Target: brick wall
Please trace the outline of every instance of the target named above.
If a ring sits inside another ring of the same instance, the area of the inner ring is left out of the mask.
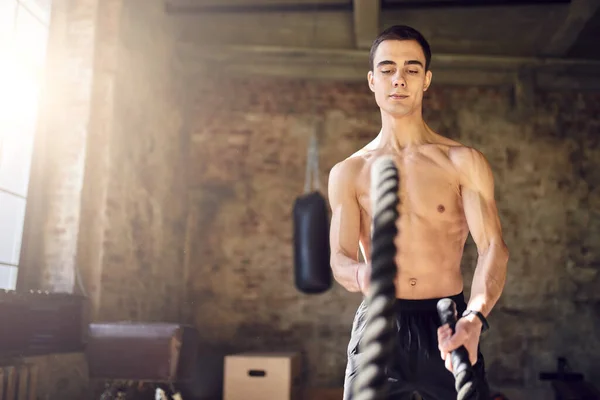
[[[324,122],[320,161],[321,183],[325,194],[329,169],[375,137],[380,128],[378,111],[366,84],[320,83],[256,78],[239,79],[209,75],[195,87],[195,112],[189,168],[191,198],[189,220],[188,288],[192,314],[204,340],[232,351],[251,349],[298,348],[307,355],[309,381],[314,384],[341,384],[343,377],[345,355],[353,314],[361,298],[346,292],[337,285],[326,294],[311,297],[298,293],[293,285],[291,209],[295,198],[303,191],[306,146],[315,118]],[[495,173],[497,199],[506,241],[511,251],[508,281],[502,299],[490,318],[492,330],[483,342],[490,379],[495,387],[516,388],[515,394],[544,398],[548,384],[536,382],[539,371],[554,369],[556,356],[567,355],[574,368],[596,379],[600,377],[593,367],[598,361],[600,342],[593,334],[599,327],[598,262],[600,258],[598,209],[600,201],[598,165],[600,157],[597,132],[599,123],[600,95],[596,93],[538,93],[535,111],[531,116],[517,116],[511,90],[434,86],[425,99],[425,118],[434,130],[481,150],[488,158]],[[468,293],[477,255],[473,240],[469,239],[464,257],[465,289]]]
[[[77,239],[81,221],[81,198],[85,169],[85,153],[93,83],[94,53],[97,31],[96,21],[98,8],[97,0],[85,0],[74,4],[59,0],[53,2],[47,52],[46,84],[44,88],[34,152],[24,237],[24,249],[19,276],[19,286],[61,292],[73,292],[76,280]]]
[[[186,140],[188,136],[183,127],[180,99],[175,90],[176,75],[172,73],[172,36],[170,32],[170,21],[166,19],[160,1],[150,4],[145,0],[124,2],[120,25],[121,46],[118,52],[118,63],[114,85],[114,113],[110,135],[108,180],[101,280],[102,291],[97,319],[179,320],[180,312],[187,196],[186,185]]]
[[[179,298],[170,294],[180,292],[187,197],[185,182],[186,138],[190,136],[184,131],[180,84],[174,71],[178,65],[172,56],[173,40],[171,22],[164,14],[161,2],[111,0],[95,3],[91,0],[73,5],[66,1],[55,0],[49,45],[48,82],[38,138],[32,182],[32,209],[28,216],[29,232],[25,235],[26,247],[23,270],[23,287],[63,292],[78,292],[77,271],[83,276],[83,286],[94,301],[94,316],[98,318],[177,318]],[[124,274],[136,277],[134,281],[123,281]],[[119,295],[126,287],[130,297]],[[163,279],[152,279],[164,274]]]
[[[39,156],[36,163],[40,168],[34,190],[44,210],[33,222],[45,228],[29,236],[30,249],[35,243],[43,250],[24,272],[30,280],[26,286],[54,291],[73,292],[79,289],[76,280],[76,265],[84,277],[84,287],[95,300],[99,318],[177,318],[179,300],[169,294],[177,293],[183,262],[186,193],[185,182],[185,133],[183,129],[180,100],[175,91],[172,67],[170,26],[159,3],[109,1],[72,7],[59,0],[55,2],[50,46],[49,81],[44,118],[41,123]],[[136,277],[134,281],[123,281],[123,273]],[[126,287],[130,297],[116,295]],[[64,35],[65,31],[77,36],[78,40]],[[164,274],[164,279],[145,279]]]
[[[89,296],[91,320],[181,320],[183,254],[187,199],[185,181],[185,133],[183,129],[180,99],[176,92],[176,65],[171,54],[173,35],[161,1],[88,0],[74,3],[66,0],[54,0],[49,48],[48,82],[37,141],[27,222],[20,287],[72,293],[84,290]],[[40,382],[39,393],[43,399],[83,398],[89,388],[85,357],[81,353],[33,358],[44,377]]]

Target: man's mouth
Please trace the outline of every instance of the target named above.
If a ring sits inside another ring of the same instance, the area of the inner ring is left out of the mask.
[[[389,96],[393,99],[401,100],[402,99],[408,98],[408,95],[398,94],[393,94]]]

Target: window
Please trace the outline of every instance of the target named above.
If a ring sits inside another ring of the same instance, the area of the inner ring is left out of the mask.
[[[49,27],[51,0],[0,0],[0,289],[15,289],[17,278],[29,181],[29,177],[38,109],[38,98],[42,84]]]

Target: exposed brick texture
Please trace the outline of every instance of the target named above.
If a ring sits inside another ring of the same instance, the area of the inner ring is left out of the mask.
[[[75,260],[85,278],[86,287],[97,302],[97,318],[177,318],[183,254],[187,197],[185,189],[185,144],[180,103],[175,91],[171,52],[173,39],[160,2],[108,1],[100,5],[100,17],[96,15],[98,5],[91,2],[85,11],[82,3],[72,8],[60,0],[55,2],[50,49],[49,75],[59,77],[49,85],[48,102],[55,100],[65,107],[49,107],[43,124],[43,137],[47,144],[44,150],[44,199],[48,204],[42,219],[45,227],[41,238],[43,253],[38,261],[43,274],[34,285],[48,290],[72,292],[75,288]],[[77,36],[78,41],[63,37],[64,30]],[[138,277],[134,282],[122,280],[124,274]],[[69,84],[79,91],[65,91]],[[164,279],[152,279],[164,272]],[[78,117],[85,129],[77,125]]]
[[[123,8],[122,0],[99,1],[99,16],[96,20],[97,35],[92,96],[89,100],[93,111],[89,117],[89,129],[87,140],[84,182],[82,196],[81,228],[77,240],[77,261],[86,293],[90,299],[90,316],[93,320],[98,317],[102,290],[101,277],[104,258],[104,242],[107,220],[107,197],[110,174],[110,152],[115,111],[115,93],[114,89],[119,65],[120,33],[120,25]]]
[[[192,199],[190,209],[189,297],[197,326],[201,327],[204,340],[234,349],[299,348],[307,355],[309,381],[315,384],[340,384],[343,378],[346,348],[353,315],[360,298],[337,286],[323,296],[304,296],[293,287],[293,267],[291,211],[295,197],[303,191],[306,146],[315,118],[324,122],[320,162],[322,190],[324,194],[330,168],[375,137],[379,130],[379,112],[366,84],[322,83],[261,79],[234,80],[229,77],[210,76],[197,86],[190,162]],[[598,164],[600,149],[598,136],[600,97],[597,93],[540,93],[536,98],[536,112],[529,117],[516,114],[511,90],[461,87],[439,87],[434,84],[426,97],[424,116],[434,130],[483,151],[494,169],[498,205],[507,244],[511,252],[508,279],[503,297],[489,319],[493,330],[482,340],[490,379],[496,387],[517,388],[517,394],[543,398],[549,385],[537,382],[539,371],[554,369],[556,356],[567,355],[574,368],[596,380],[600,342],[593,333],[600,327],[598,285],[600,250],[598,244],[600,198]],[[466,291],[468,295],[478,250],[469,237],[463,263]]]
[[[28,206],[28,211],[37,213],[34,218],[28,219],[32,234],[24,239],[27,250],[35,253],[35,257],[29,254],[24,257],[25,270],[30,264],[37,267],[37,274],[30,273],[30,286],[58,292],[73,292],[76,280],[77,239],[81,221],[81,196],[84,179],[86,147],[93,81],[94,53],[97,31],[96,21],[98,8],[98,0],[86,0],[75,3],[60,0],[53,3],[49,36],[45,95],[42,109],[38,135],[30,194],[32,204]],[[31,279],[32,274],[38,279]]]
[[[25,239],[29,250],[41,250],[25,258],[23,287],[40,288],[51,291],[74,292],[81,290],[76,278],[81,273],[83,286],[90,299],[90,318],[96,320],[181,321],[186,209],[186,147],[181,103],[176,92],[170,21],[164,15],[162,1],[89,0],[75,3],[64,0],[54,0],[49,49],[49,82],[46,93],[47,106],[40,122],[41,127],[32,190],[37,206],[29,217],[29,224],[35,227]],[[82,398],[89,387],[85,357],[77,354],[70,356],[49,356],[35,359],[45,377],[40,383],[39,393],[49,399]],[[70,368],[54,368],[52,361],[63,359],[72,364]]]
[[[162,320],[178,320],[180,315],[183,275],[186,210],[186,146],[181,113],[182,108],[173,83],[176,78],[171,72],[173,42],[169,22],[164,14],[161,1],[149,3],[145,0],[124,2],[121,22],[119,58],[114,87],[114,113],[110,133],[108,182],[101,282],[102,287],[98,319]]]

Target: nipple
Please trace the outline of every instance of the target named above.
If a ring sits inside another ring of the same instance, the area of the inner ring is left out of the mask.
[[[438,212],[443,213],[445,211],[445,207],[441,204],[437,207]]]

